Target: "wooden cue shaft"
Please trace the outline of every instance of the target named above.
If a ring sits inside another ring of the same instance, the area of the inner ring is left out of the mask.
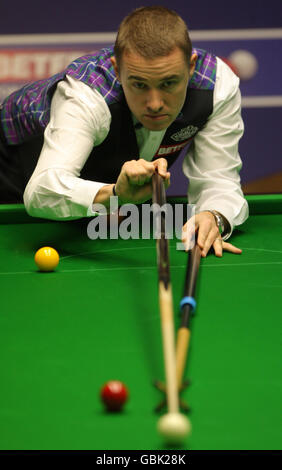
[[[184,327],[180,327],[177,333],[176,356],[176,369],[177,383],[178,391],[182,387],[184,372],[187,360],[191,333],[189,328]]]
[[[161,213],[155,214],[159,218],[157,221],[157,238],[156,242],[158,263],[159,289],[159,299],[162,335],[164,360],[166,383],[166,388],[168,411],[170,413],[177,413],[179,410],[179,401],[176,376],[175,334],[173,307],[172,292],[170,280],[169,263],[169,251],[168,240],[165,236],[165,229],[164,220]],[[154,174],[152,179],[153,185],[153,203],[158,204],[161,208],[166,202],[164,183],[162,178],[159,174]]]
[[[188,304],[182,308],[181,325],[178,330],[177,334],[176,357],[176,370],[178,390],[182,386],[183,378],[188,355],[191,332],[189,326],[190,318],[192,307]],[[201,257],[201,249],[196,243],[193,248],[189,253],[187,264],[183,297],[192,297],[194,298],[200,263]]]
[[[163,344],[163,349],[165,369],[167,402],[168,406],[168,412],[175,413],[179,411],[179,404],[176,374],[175,342],[174,332],[173,311],[171,286],[170,285],[166,288],[161,281],[159,284],[159,298]]]

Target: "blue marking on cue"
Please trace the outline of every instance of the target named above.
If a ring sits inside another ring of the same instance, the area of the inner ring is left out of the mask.
[[[196,308],[196,301],[193,297],[187,296],[185,297],[183,297],[180,303],[180,309],[182,310],[183,307],[188,304],[192,307],[193,314]]]

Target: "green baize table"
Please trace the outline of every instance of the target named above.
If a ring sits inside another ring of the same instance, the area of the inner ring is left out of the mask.
[[[166,449],[156,431],[157,416],[153,410],[163,396],[151,385],[154,379],[164,380],[164,372],[157,285],[156,244],[154,239],[90,240],[87,235],[88,218],[72,222],[54,222],[30,218],[22,206],[10,205],[0,207],[0,303],[1,386],[0,391],[0,449],[67,449],[146,449]],[[192,433],[182,448],[190,450],[213,449],[281,449],[281,371],[282,251],[282,195],[248,196],[251,214],[248,220],[232,234],[232,243],[243,249],[242,255],[225,254],[221,259],[209,254],[201,263],[197,294],[198,305],[191,323],[192,335],[186,373],[192,384],[181,395],[191,406]],[[105,413],[99,397],[100,387],[110,379],[121,379],[129,388],[130,398],[121,414]],[[170,240],[170,264],[176,328],[179,324],[179,304],[182,294],[187,254],[176,249],[177,240]],[[60,264],[53,273],[40,273],[34,263],[34,254],[40,246],[53,246],[60,253]]]

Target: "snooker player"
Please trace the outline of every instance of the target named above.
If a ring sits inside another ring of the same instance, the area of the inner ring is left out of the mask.
[[[97,202],[108,208],[111,195],[118,195],[120,203],[140,203],[150,199],[152,195],[151,177],[157,170],[168,187],[170,179],[168,169],[185,147],[186,151],[182,169],[189,180],[188,203],[196,205],[196,215],[183,228],[183,241],[187,242],[192,228],[198,232],[197,241],[205,257],[212,246],[217,257],[225,250],[240,254],[240,249],[226,242],[235,226],[242,224],[248,216],[248,206],[241,189],[239,173],[242,164],[238,151],[238,143],[243,131],[238,77],[220,59],[205,51],[192,48],[185,22],[173,11],[163,7],[144,7],[134,11],[121,22],[114,48],[106,48],[94,54],[89,54],[74,61],[61,73],[47,79],[29,84],[7,97],[1,105],[0,146],[0,202],[24,202],[28,213],[33,216],[61,220],[68,220],[87,216],[89,207]]]

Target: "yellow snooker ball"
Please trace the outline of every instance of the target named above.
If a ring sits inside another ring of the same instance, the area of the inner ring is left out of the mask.
[[[59,262],[59,255],[57,251],[53,248],[51,247],[41,247],[36,253],[34,258],[35,262],[38,267],[40,271],[49,272],[54,270],[57,266]]]

